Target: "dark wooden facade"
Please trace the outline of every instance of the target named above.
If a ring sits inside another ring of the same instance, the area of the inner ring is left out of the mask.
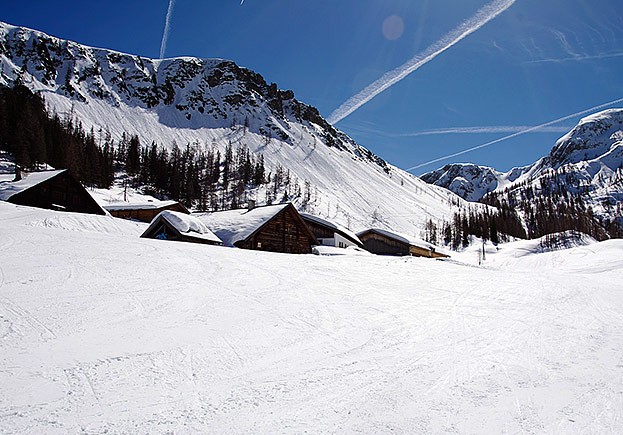
[[[66,170],[50,178],[11,196],[7,201],[14,204],[54,210],[100,215],[106,215],[106,213],[99,205],[82,185]]]
[[[181,204],[177,202],[159,207],[155,206],[151,207],[143,205],[138,205],[135,207],[129,206],[125,206],[117,208],[114,206],[105,207],[108,212],[114,217],[126,219],[133,219],[148,223],[152,221],[159,213],[165,210],[174,211],[187,214],[190,214],[189,210]]]
[[[317,244],[316,239],[292,204],[289,204],[245,239],[234,243],[237,248],[285,253],[300,254],[311,253],[313,245]]]
[[[148,238],[162,240],[178,241],[203,244],[216,245],[222,245],[222,242],[220,242],[198,237],[193,237],[192,233],[182,233],[163,217],[161,215],[153,221],[149,227],[141,236],[143,238]]]
[[[410,255],[410,245],[372,230],[368,230],[358,234],[358,236],[362,242],[366,250],[372,253],[380,255],[390,255],[403,256]]]
[[[371,229],[360,233],[358,235],[364,245],[365,249],[372,253],[380,255],[390,255],[405,256],[409,255],[418,257],[437,258],[448,258],[448,255],[435,251],[434,247],[430,246],[420,246],[397,239]]]
[[[438,252],[433,248],[430,249],[412,245],[410,248],[410,255],[418,257],[437,258],[449,258],[449,255]]]

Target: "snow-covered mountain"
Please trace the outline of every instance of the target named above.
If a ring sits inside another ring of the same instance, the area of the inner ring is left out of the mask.
[[[623,199],[623,109],[609,109],[581,119],[577,126],[557,141],[550,153],[530,166],[513,169],[505,173],[486,167],[469,164],[454,164],[426,174],[421,177],[424,181],[447,188],[470,201],[478,201],[489,192],[514,191],[530,186],[537,192],[550,192],[564,187],[565,192],[579,195],[599,215],[609,218],[620,218]]]
[[[263,77],[230,61],[219,59],[180,58],[157,60],[87,46],[53,37],[37,31],[0,23],[0,84],[11,86],[18,82],[40,93],[54,112],[71,114],[87,128],[119,139],[124,132],[138,135],[143,144],[157,143],[166,147],[181,146],[216,147],[223,152],[227,144],[244,144],[254,153],[263,153],[268,170],[282,164],[295,178],[311,185],[314,192],[313,199],[307,210],[333,219],[354,229],[378,225],[417,235],[428,219],[441,220],[450,218],[454,211],[465,203],[447,190],[431,186],[417,178],[387,163],[327,123],[316,109],[296,100],[292,91],[281,90],[265,81]]]
[[[523,174],[525,168],[515,168],[506,174],[489,167],[476,165],[469,163],[456,163],[454,164],[449,164],[440,169],[424,174],[420,178],[429,184],[440,186],[450,190],[468,201],[479,201],[484,195],[508,184]]]

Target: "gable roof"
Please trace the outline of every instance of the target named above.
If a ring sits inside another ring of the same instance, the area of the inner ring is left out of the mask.
[[[68,170],[64,169],[62,170],[57,170],[37,172],[22,172],[22,179],[19,181],[13,181],[15,177],[15,174],[0,174],[0,200],[7,201],[15,195],[23,192],[41,183],[53,178]]]
[[[382,229],[375,228],[371,228],[357,233],[357,236],[361,236],[369,232],[376,233],[384,236],[391,239],[410,245],[422,247],[429,247],[434,245],[418,238],[400,233],[395,232]]]
[[[377,228],[371,228],[357,233],[358,236],[362,236],[367,233],[376,233],[386,237],[411,246],[432,250],[438,253],[442,253],[443,255],[447,255],[444,250],[422,239],[396,232]]]
[[[257,207],[250,210],[246,209],[237,209],[197,215],[196,216],[222,240],[225,245],[232,246],[237,242],[245,240],[253,234],[274,217],[291,204],[290,203],[277,205]]]
[[[173,228],[186,237],[199,240],[200,241],[206,241],[219,244],[223,241],[218,237],[203,223],[198,218],[183,213],[166,210],[159,213],[152,221],[147,230],[143,233],[141,237],[147,237],[148,234],[155,229],[160,222],[164,220]]]
[[[357,235],[346,228],[332,222],[326,220],[317,216],[305,213],[300,213],[301,217],[305,220],[310,221],[330,229],[341,234],[348,239],[362,247],[363,244]]]

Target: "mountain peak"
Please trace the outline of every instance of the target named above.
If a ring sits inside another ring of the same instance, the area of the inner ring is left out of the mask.
[[[566,164],[573,164],[598,158],[609,152],[613,146],[623,138],[623,109],[618,108],[603,111],[583,118],[573,130],[558,140],[546,159],[542,163],[543,167],[549,167],[557,169]]]

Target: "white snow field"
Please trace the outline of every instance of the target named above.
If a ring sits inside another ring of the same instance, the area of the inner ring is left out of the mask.
[[[0,202],[0,433],[485,433],[621,433],[623,426],[623,240],[613,240],[540,255],[523,241],[488,252],[484,268],[453,259],[448,261],[356,255],[330,256],[274,254],[138,238],[146,226],[103,216],[90,216],[31,209]]]

